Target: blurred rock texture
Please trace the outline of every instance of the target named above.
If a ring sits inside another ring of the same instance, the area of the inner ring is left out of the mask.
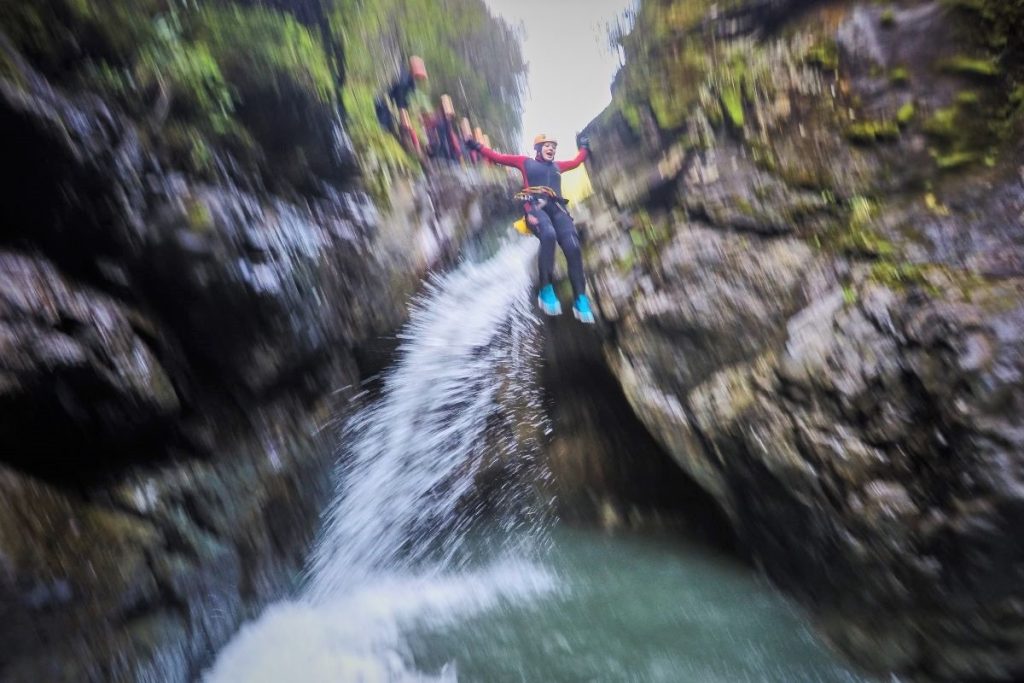
[[[729,516],[742,546],[776,583],[805,602],[835,646],[870,672],[895,672],[912,680],[1013,680],[1024,676],[1024,290],[1024,171],[1020,42],[1024,6],[1019,2],[852,2],[644,0],[632,33],[624,38],[625,64],[613,87],[613,104],[588,128],[594,143],[590,172],[598,193],[585,228],[592,285],[606,326],[605,356],[634,410],[659,441]]]
[[[395,179],[389,205],[380,209],[368,196],[329,81],[316,71],[318,3],[296,3],[296,16],[215,1],[193,10],[210,37],[189,43],[160,2],[91,3],[2,0],[0,4],[0,125],[4,132],[4,183],[0,191],[0,671],[2,681],[188,681],[246,618],[296,585],[331,479],[331,429],[370,372],[376,338],[397,328],[426,270],[443,264],[507,191],[469,171],[440,171],[417,181]],[[226,43],[224,25],[240,25],[264,42],[250,54],[260,68],[248,70]],[[133,69],[113,68],[130,52]],[[295,60],[289,46],[311,50]],[[216,100],[230,91],[233,103]]]

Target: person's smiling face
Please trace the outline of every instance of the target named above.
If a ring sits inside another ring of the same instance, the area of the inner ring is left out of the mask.
[[[541,145],[540,152],[541,158],[547,161],[553,161],[556,151],[557,143],[551,142],[546,142]]]

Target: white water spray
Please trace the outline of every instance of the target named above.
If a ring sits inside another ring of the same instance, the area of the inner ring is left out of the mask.
[[[537,244],[532,240],[511,243],[485,264],[465,264],[455,272],[433,281],[414,307],[395,365],[385,378],[381,398],[355,418],[347,431],[338,477],[338,490],[310,564],[307,590],[301,600],[274,606],[257,622],[246,627],[221,654],[205,681],[395,681],[454,680],[454,670],[445,670],[439,678],[413,673],[400,655],[401,628],[413,620],[442,620],[483,610],[504,599],[528,599],[552,589],[554,580],[538,566],[508,557],[484,570],[461,574],[453,561],[474,514],[459,507],[473,488],[478,465],[494,446],[489,428],[500,416],[499,391],[521,403],[537,405],[535,387],[516,381],[529,377],[538,323],[532,311],[531,279]]]

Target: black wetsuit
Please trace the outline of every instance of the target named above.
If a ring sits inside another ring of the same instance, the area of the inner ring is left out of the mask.
[[[549,188],[555,196],[547,196],[543,193],[530,193],[539,199],[525,202],[523,207],[527,217],[536,218],[536,225],[527,224],[541,242],[538,260],[539,282],[542,287],[552,282],[556,244],[561,247],[565,255],[575,299],[585,293],[585,279],[579,237],[561,194],[561,173],[578,167],[587,158],[587,150],[582,148],[574,159],[567,161],[546,161],[538,155],[534,158],[518,155],[501,154],[483,146],[479,152],[492,162],[519,169],[523,176],[524,189],[542,187]]]
[[[540,197],[537,201],[529,202],[526,214],[537,218],[537,224],[529,227],[540,240],[540,252],[538,258],[539,279],[541,286],[552,282],[555,257],[555,245],[560,246],[565,256],[570,280],[575,298],[585,293],[585,281],[579,237],[561,194],[561,172],[555,162],[528,158],[523,165],[528,187],[548,187],[555,191],[557,197]]]

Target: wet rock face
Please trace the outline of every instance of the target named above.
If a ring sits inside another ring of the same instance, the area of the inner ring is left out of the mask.
[[[1017,539],[1024,501],[1018,482],[1024,450],[1024,297],[1024,272],[1019,267],[1024,240],[1024,187],[1019,174],[1019,142],[1020,117],[1002,104],[1015,64],[995,61],[973,39],[972,17],[935,2],[908,3],[889,10],[867,2],[802,4],[802,12],[764,15],[756,3],[739,3],[725,12],[676,12],[663,3],[643,5],[637,36],[630,42],[612,106],[590,128],[595,154],[591,175],[602,196],[586,226],[589,269],[601,314],[612,329],[604,353],[636,413],[688,474],[721,504],[744,546],[773,579],[812,608],[829,639],[865,669],[927,680],[1010,679],[1022,675],[1021,546]],[[674,75],[655,84],[646,73]]]
[[[306,144],[315,149],[299,164],[283,169],[272,193],[239,166],[213,180],[174,167],[156,135],[142,135],[145,125],[92,96],[55,88],[0,38],[0,122],[13,137],[3,161],[13,181],[0,188],[0,572],[0,677],[5,681],[191,680],[243,621],[299,584],[308,547],[330,490],[334,423],[343,419],[364,371],[359,366],[378,337],[395,329],[406,316],[407,301],[428,269],[444,264],[506,191],[469,172],[435,173],[429,182],[397,184],[385,215],[359,190],[350,145],[336,114],[299,126],[295,138],[276,130],[282,162]]]
[[[131,321],[132,312],[108,296],[71,284],[46,260],[0,251],[0,385],[0,404],[5,415],[0,438],[4,443],[22,445],[9,451],[6,459],[32,471],[45,465],[37,455],[47,455],[52,448],[92,442],[128,441],[174,417],[181,405],[168,374]],[[69,478],[105,465],[87,459],[65,469]],[[56,431],[53,427],[55,421],[68,429]]]
[[[144,159],[135,129],[114,114],[100,99],[86,95],[71,97],[55,89],[17,54],[6,39],[0,34],[0,56],[18,67],[18,82],[0,78],[0,123],[11,139],[5,158],[12,169],[11,182],[4,189],[4,201],[0,211],[4,224],[0,237],[5,243],[24,240],[40,246],[56,256],[68,267],[87,268],[95,257],[131,254],[138,246],[143,226],[138,211],[142,200]]]

